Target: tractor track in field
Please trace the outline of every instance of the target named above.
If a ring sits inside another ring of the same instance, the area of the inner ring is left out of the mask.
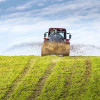
[[[67,83],[63,86],[65,87],[63,88],[67,88],[67,90],[65,89],[65,91],[63,91],[61,95],[59,96],[64,97],[65,100],[69,92],[70,86],[72,84],[71,79],[73,78],[74,72],[73,74],[74,66],[70,74],[69,75],[68,79],[66,80],[69,80],[65,82]],[[85,85],[86,85],[86,81],[88,81],[89,76],[90,78],[91,68],[91,63],[89,59],[87,59],[85,60],[86,66],[86,70],[84,74],[83,81],[84,79],[84,84],[83,82],[82,87]],[[78,67],[76,68],[81,67],[79,65],[77,66],[76,64],[72,65]],[[80,90],[80,93],[84,92],[82,91],[84,90]],[[77,83],[79,82],[81,81],[77,81]],[[78,64],[78,61],[77,62]]]
[[[73,71],[74,69],[75,71],[74,67],[73,67],[69,74],[69,75],[66,80],[68,81],[65,82],[64,89],[65,89],[60,96],[64,98],[63,100],[66,100],[66,98],[68,95],[70,88],[70,87],[72,83],[72,79],[74,74]],[[80,67],[75,64],[77,63],[74,63],[73,66]],[[76,60],[76,59],[75,58],[75,60]],[[66,88],[67,88],[67,89],[66,90]]]
[[[71,84],[72,73],[71,72],[68,78],[68,82],[67,80],[65,86],[64,84],[64,89],[65,89],[60,96],[64,98],[65,100],[67,95],[68,95]],[[67,91],[66,89],[67,87]]]
[[[10,96],[14,91],[14,90],[24,77],[25,77],[33,63],[32,64],[33,60],[34,59],[30,58],[26,66],[23,70],[12,83],[11,87],[10,85],[9,88],[5,95],[4,94],[4,98],[3,96],[1,100],[8,100]]]
[[[86,77],[85,80],[86,82],[89,77],[91,73],[91,69],[92,71],[91,66],[92,66],[90,60],[87,59],[86,62],[86,66],[85,77]]]
[[[86,90],[87,89],[83,87],[87,87],[85,86],[89,84],[87,84],[89,80],[88,80],[90,76],[92,68],[91,69],[92,64],[90,59],[86,59],[85,62],[85,67],[86,65],[85,69],[86,69],[84,73],[83,80],[82,78],[83,84],[82,82],[81,88],[79,93],[81,94],[85,92]]]
[[[29,96],[28,100],[34,100],[38,98],[36,97],[39,97],[45,84],[47,79],[48,79],[51,74],[53,70],[56,65],[56,62],[52,62],[48,67],[44,75],[43,76],[38,82],[34,90],[32,91],[34,91],[30,97]]]

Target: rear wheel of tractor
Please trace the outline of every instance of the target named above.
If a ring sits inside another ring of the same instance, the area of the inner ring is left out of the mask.
[[[44,44],[42,45],[41,56],[45,56],[45,51]]]
[[[45,56],[49,55],[49,54],[46,48],[47,47],[47,43],[43,43],[41,52],[41,56]]]
[[[64,56],[69,56],[70,52],[70,43],[67,43],[64,50],[63,55]]]

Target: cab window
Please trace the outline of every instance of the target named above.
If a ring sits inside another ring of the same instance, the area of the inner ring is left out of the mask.
[[[60,32],[62,31],[58,32],[64,39],[64,32]]]
[[[48,38],[48,33],[47,31],[44,35],[44,38]]]

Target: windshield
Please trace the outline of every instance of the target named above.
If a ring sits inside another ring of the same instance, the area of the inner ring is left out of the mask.
[[[64,32],[58,32],[63,38],[64,38]]]
[[[64,38],[65,31],[62,31],[52,30],[51,29],[50,34],[58,33],[59,34]]]

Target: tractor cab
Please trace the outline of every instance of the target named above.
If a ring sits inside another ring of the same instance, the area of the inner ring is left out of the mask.
[[[68,34],[65,28],[49,28],[49,31],[44,34],[44,42],[41,49],[41,56],[52,55],[58,55],[69,56],[70,52],[70,43],[71,35],[69,32]]]
[[[71,34],[66,32],[66,29],[64,28],[49,28],[49,32],[46,32],[44,35],[44,41],[50,41],[63,42],[61,41],[65,42],[69,42],[69,41],[71,38]]]

